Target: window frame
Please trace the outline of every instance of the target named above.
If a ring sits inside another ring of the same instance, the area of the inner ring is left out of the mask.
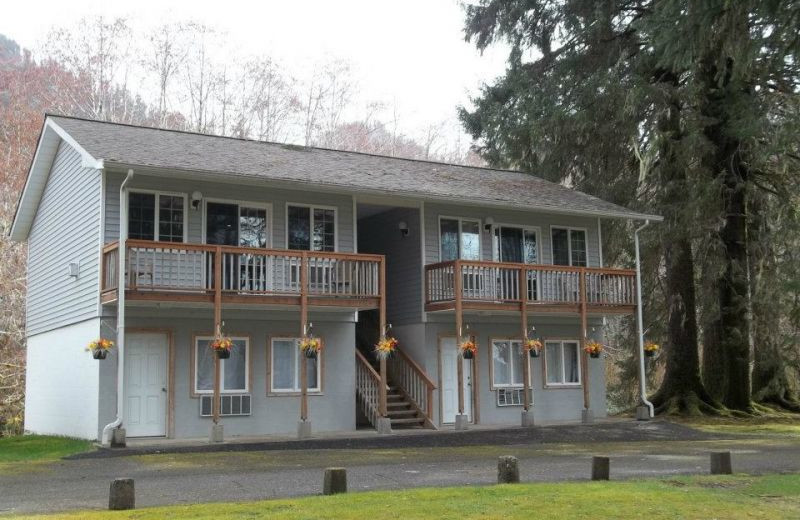
[[[480,218],[470,217],[459,217],[455,216],[439,215],[438,218],[437,237],[439,245],[439,261],[443,262],[443,246],[441,228],[441,224],[442,220],[453,220],[458,221],[459,230],[458,235],[458,244],[459,254],[458,259],[466,260],[462,258],[463,253],[462,228],[463,222],[472,222],[478,224],[479,255],[477,260],[467,260],[468,261],[483,261],[483,255],[482,221]]]
[[[542,265],[542,242],[541,240],[542,234],[540,226],[514,224],[500,223],[493,224],[491,229],[492,251],[492,259],[497,262],[505,262],[500,259],[499,242],[495,236],[496,230],[500,228],[514,228],[522,230],[524,239],[524,233],[527,231],[532,231],[536,233],[537,247],[537,262],[532,264],[524,264],[527,265]]]
[[[201,239],[201,243],[207,244],[207,202],[215,203],[237,205],[239,218],[241,219],[241,207],[247,207],[266,210],[267,245],[263,249],[271,249],[273,246],[273,224],[272,203],[268,202],[260,202],[235,199],[213,198],[204,198],[202,205]],[[237,230],[241,235],[241,227]],[[242,222],[239,220],[239,226]]]
[[[310,212],[309,247],[313,244],[314,209],[331,210],[334,212],[334,247],[333,252],[339,252],[339,210],[338,206],[321,205],[317,204],[290,202],[286,201],[284,209],[284,216],[285,248],[290,251],[304,251],[299,249],[289,249],[289,208],[293,206],[298,207],[309,208]],[[312,248],[305,251],[325,253],[331,251],[314,251]]]
[[[127,190],[128,202],[128,208],[130,208],[130,195],[134,193],[141,194],[151,194],[155,196],[154,213],[154,231],[152,241],[161,242],[160,238],[159,225],[160,207],[159,200],[160,196],[182,197],[183,201],[183,241],[178,243],[188,243],[188,193],[146,189],[132,188]],[[128,211],[128,232],[130,228],[130,211]],[[135,240],[139,240],[128,237],[125,239]],[[177,243],[175,242],[163,242],[166,243]]]
[[[522,342],[519,338],[503,337],[489,337],[489,344],[491,348],[489,352],[490,362],[489,370],[490,384],[490,390],[493,391],[500,389],[521,389],[525,387],[524,382],[517,384],[497,384],[494,379],[494,354],[495,342],[502,342],[506,341],[512,343],[519,343],[522,356],[528,364],[528,387],[532,387],[532,379],[531,358],[522,348]],[[511,368],[511,372],[513,375],[513,365]]]
[[[237,334],[228,336],[232,340],[245,340],[245,389],[227,390],[224,389],[224,367],[225,359],[220,359],[220,394],[251,394],[252,384],[252,377],[251,338],[247,335]],[[190,365],[191,371],[191,397],[198,397],[205,395],[213,394],[213,390],[200,390],[197,388],[198,376],[198,368],[199,356],[197,355],[198,343],[199,340],[214,340],[214,335],[210,333],[205,333],[201,334],[194,334],[192,338],[191,355]]]
[[[555,259],[553,239],[553,230],[567,230],[567,239],[569,263],[567,266],[572,267],[590,267],[589,237],[588,228],[572,226],[552,225],[550,227],[550,243],[551,265],[561,265],[559,264],[555,264]],[[582,231],[584,234],[586,246],[586,266],[574,266],[572,254],[572,244],[571,233],[574,231]]]
[[[268,350],[267,357],[267,396],[294,396],[301,395],[302,391],[299,384],[299,380],[295,382],[295,388],[291,389],[274,389],[274,341],[291,340],[298,342],[301,338],[293,334],[281,334],[267,337],[267,346]],[[317,388],[308,388],[307,395],[322,395],[324,388],[323,375],[324,377],[324,360],[325,348],[317,354]],[[303,355],[300,351],[299,346],[295,345],[294,349],[295,355],[295,363],[299,363],[299,356]],[[322,337],[318,337],[323,343],[325,346],[325,341]],[[296,369],[299,371],[299,365],[295,364]]]
[[[543,340],[542,359],[543,383],[543,388],[568,389],[572,389],[581,388],[583,384],[583,375],[581,343],[578,339],[568,338],[551,338]],[[548,378],[547,363],[547,343],[556,343],[560,345],[561,369],[561,382],[549,382]],[[564,360],[564,343],[575,343],[577,351],[577,360],[578,382],[565,382],[566,378],[566,366]]]

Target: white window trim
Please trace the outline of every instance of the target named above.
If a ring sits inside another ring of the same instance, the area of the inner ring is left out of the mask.
[[[239,209],[239,215],[241,216],[241,207],[250,207],[266,210],[267,220],[266,226],[268,231],[267,244],[264,249],[271,249],[273,246],[273,236],[274,234],[272,225],[273,221],[273,207],[271,203],[265,202],[259,202],[233,199],[213,198],[204,198],[202,206],[201,229],[201,244],[207,244],[207,202],[237,205]]]
[[[576,339],[550,339],[544,341],[543,353],[544,383],[545,388],[573,388],[582,386],[582,370],[580,341]],[[554,344],[558,344],[561,360],[561,382],[549,382],[547,370],[547,343]],[[578,382],[564,382],[566,379],[566,366],[564,356],[564,343],[575,343],[577,347],[578,360],[577,364]]]
[[[462,217],[439,215],[438,218],[438,223],[437,234],[439,246],[439,260],[441,263],[443,256],[441,230],[441,220],[456,220],[459,224],[458,246],[459,250],[459,259],[462,259],[463,251],[461,235],[462,235],[462,222],[473,222],[478,224],[479,257],[476,261],[481,261],[483,258],[483,243],[481,229],[482,231],[482,220],[478,218],[468,217]]]
[[[250,394],[250,362],[251,364],[250,338],[246,336],[230,336],[230,340],[243,340],[245,344],[245,389],[240,389],[224,390],[224,369],[225,359],[220,359],[220,394]],[[194,376],[193,387],[194,393],[198,395],[213,394],[213,390],[201,390],[197,388],[199,370],[198,369],[199,358],[198,351],[198,342],[201,340],[214,340],[213,336],[206,335],[204,336],[195,336],[192,348],[194,348]],[[212,355],[217,355],[213,352]]]
[[[290,389],[276,389],[274,386],[275,374],[274,351],[274,343],[277,341],[294,341],[295,363],[295,372],[299,377],[299,368],[300,356],[305,355],[301,352],[297,343],[300,339],[299,337],[285,336],[277,336],[269,338],[269,365],[270,369],[269,380],[269,393],[281,395],[284,394],[296,395],[301,393],[300,381],[296,379],[294,388]],[[313,388],[308,388],[307,392],[312,393],[321,393],[322,389],[322,363],[323,351],[318,353],[316,366],[317,376],[317,386]]]
[[[490,339],[491,350],[490,354],[491,358],[491,367],[492,386],[491,390],[502,389],[520,389],[524,387],[524,383],[514,384],[500,384],[496,383],[494,375],[494,369],[495,365],[494,360],[494,354],[495,342],[502,342],[519,343],[523,358],[525,362],[529,363],[528,378],[528,386],[531,387],[531,375],[532,371],[530,368],[530,357],[528,353],[522,350],[521,340],[516,338],[509,338],[495,337]],[[510,371],[512,375],[514,371],[514,365],[517,361],[514,356],[510,356],[512,363]]]
[[[286,202],[284,210],[284,220],[285,224],[284,228],[285,234],[285,248],[289,250],[289,222],[288,211],[291,206],[310,208],[310,246],[313,242],[313,238],[311,235],[313,233],[314,221],[314,209],[333,210],[334,214],[334,252],[339,252],[339,230],[338,207],[334,206],[291,202]],[[313,251],[311,248],[309,251]]]
[[[495,235],[495,230],[499,228],[516,228],[525,231],[533,231],[536,233],[537,241],[537,262],[534,264],[526,264],[529,265],[542,265],[542,234],[540,226],[534,226],[514,224],[496,223],[491,227],[492,253],[492,257],[494,261],[501,262]]]
[[[587,228],[556,225],[550,225],[550,244],[551,264],[556,265],[554,262],[555,259],[553,243],[553,230],[566,230],[568,233],[568,252],[569,262],[568,266],[573,266],[571,233],[573,231],[582,231],[584,232],[586,247],[586,267],[590,267],[590,257],[589,234]]]
[[[155,190],[132,188],[128,190],[129,204],[130,206],[130,195],[135,193],[144,194],[151,194],[155,195],[154,219],[154,232],[153,241],[159,241],[159,220],[160,212],[159,197],[162,195],[180,197],[183,199],[183,243],[188,243],[188,195],[185,193]]]

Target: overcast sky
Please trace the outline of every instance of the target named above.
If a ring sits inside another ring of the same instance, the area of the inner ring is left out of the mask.
[[[72,25],[85,16],[127,17],[133,26],[146,27],[173,20],[201,22],[225,32],[232,43],[248,53],[267,53],[300,70],[327,58],[341,58],[351,63],[360,87],[358,99],[362,102],[380,101],[396,107],[400,117],[399,125],[404,131],[412,133],[427,124],[447,119],[455,120],[455,106],[465,103],[483,81],[488,81],[502,73],[505,62],[504,49],[491,49],[482,56],[462,38],[463,11],[458,0],[307,0],[261,1],[223,0],[126,0],[29,0],[5,2],[0,15],[0,32],[29,48],[37,48],[52,25]]]

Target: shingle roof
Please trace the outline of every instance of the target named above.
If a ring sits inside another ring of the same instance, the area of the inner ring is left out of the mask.
[[[500,205],[512,208],[593,215],[612,218],[661,219],[657,216],[642,214],[529,174],[513,171],[464,166],[310,147],[305,147],[89,120],[60,116],[49,116],[95,159],[102,160],[107,167],[115,165],[209,173],[346,189],[356,192],[400,195],[423,199],[450,200],[465,203]]]

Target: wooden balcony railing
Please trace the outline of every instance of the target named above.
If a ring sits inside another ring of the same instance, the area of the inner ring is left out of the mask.
[[[466,304],[476,307],[496,308],[505,304],[511,304],[516,309],[523,300],[530,306],[553,307],[576,307],[581,304],[581,278],[585,279],[587,305],[594,308],[603,307],[625,311],[636,305],[635,280],[635,271],[628,270],[543,265],[457,260],[427,265],[425,279],[426,307],[430,310],[450,309],[457,296]],[[455,272],[460,276],[460,294],[456,296]]]
[[[200,297],[210,297],[214,295],[215,264],[221,265],[221,289],[223,297],[278,297],[299,298],[303,291],[301,271],[305,269],[306,295],[312,299],[347,300],[356,303],[360,300],[378,300],[381,296],[381,272],[384,256],[376,255],[267,249],[180,243],[128,240],[126,244],[125,271],[125,283],[127,291],[141,295],[157,293],[161,295],[194,295]],[[119,245],[116,241],[105,246],[103,252],[102,292],[116,292],[118,283]]]

